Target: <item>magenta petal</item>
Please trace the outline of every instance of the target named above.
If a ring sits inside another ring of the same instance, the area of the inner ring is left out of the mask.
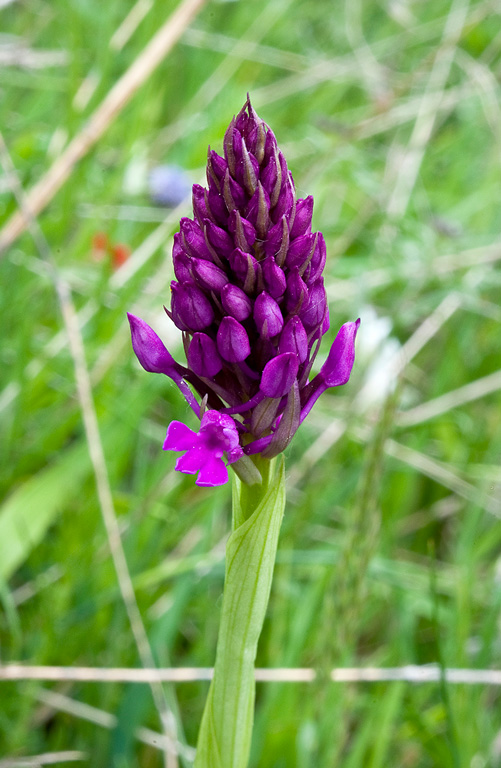
[[[235,448],[233,448],[227,452],[228,464],[234,463],[240,459],[244,454],[243,449],[238,444]]]
[[[354,362],[355,356],[355,339],[360,323],[360,318],[355,322],[349,322],[344,324],[340,329],[333,343],[327,359],[320,372],[320,376],[328,387],[340,386],[348,382]]]
[[[228,472],[224,461],[220,458],[205,455],[202,467],[200,469],[196,483],[198,486],[211,487],[225,484],[228,480]]]
[[[159,337],[155,332],[146,322],[128,312],[127,314],[130,326],[133,349],[142,367],[148,372],[163,373],[169,375],[175,370],[176,364],[174,360]]]
[[[175,470],[188,474],[194,474],[201,469],[204,464],[207,460],[207,455],[206,450],[202,447],[193,447],[185,454],[178,459],[175,466]]]
[[[197,440],[197,436],[195,432],[190,429],[184,424],[178,421],[174,421],[169,424],[166,437],[163,446],[163,450],[186,451],[192,449],[195,445]]]
[[[277,356],[268,362],[264,368],[260,385],[260,390],[266,397],[277,398],[286,395],[290,390],[296,378],[298,372],[299,362],[298,357],[293,353],[287,352]]]

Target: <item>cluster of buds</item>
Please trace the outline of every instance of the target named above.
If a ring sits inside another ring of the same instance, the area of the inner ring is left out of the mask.
[[[176,469],[190,473],[199,472],[198,485],[219,485],[228,478],[224,457],[237,468],[256,453],[271,459],[284,450],[320,395],[328,388],[347,383],[354,361],[354,343],[359,321],[343,324],[319,373],[310,382],[310,373],[323,336],[329,327],[328,307],[322,274],[326,260],[326,247],[322,233],[311,231],[314,198],[296,199],[294,183],[272,131],[257,115],[248,98],[240,113],[231,122],[224,136],[224,158],[209,149],[207,169],[208,188],[193,185],[193,219],[183,218],[173,244],[173,261],[176,280],[172,282],[171,308],[166,312],[183,335],[187,366],[176,363],[154,331],[143,321],[129,314],[133,347],[141,365],[148,371],[163,373],[175,381],[202,424],[197,434],[178,421],[170,424],[163,448],[188,452],[177,461]],[[202,399],[199,404],[188,383]]]

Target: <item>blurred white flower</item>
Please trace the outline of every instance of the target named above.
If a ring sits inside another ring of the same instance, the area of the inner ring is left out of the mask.
[[[385,400],[389,393],[394,390],[396,382],[394,362],[398,355],[401,348],[400,342],[390,335],[393,327],[391,317],[378,317],[375,310],[372,306],[365,306],[360,313],[361,319],[361,332],[357,339],[356,357],[358,370],[365,370],[365,375],[363,384],[356,398],[357,407],[364,411],[376,406]]]

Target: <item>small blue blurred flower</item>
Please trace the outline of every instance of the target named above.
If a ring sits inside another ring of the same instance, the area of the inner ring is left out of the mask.
[[[156,204],[170,208],[174,208],[191,195],[192,181],[186,171],[179,167],[174,165],[161,165],[152,169],[148,178],[148,189],[151,200]]]

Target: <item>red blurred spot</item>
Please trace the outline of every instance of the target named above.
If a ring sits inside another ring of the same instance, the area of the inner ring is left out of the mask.
[[[125,263],[129,258],[131,253],[131,249],[127,245],[123,244],[117,244],[110,247],[110,251],[112,262],[113,269],[117,269]]]
[[[99,231],[94,234],[92,238],[92,259],[95,261],[102,261],[107,255],[114,271],[119,268],[127,261],[131,254],[131,249],[128,245],[121,243],[113,244],[106,232]]]

